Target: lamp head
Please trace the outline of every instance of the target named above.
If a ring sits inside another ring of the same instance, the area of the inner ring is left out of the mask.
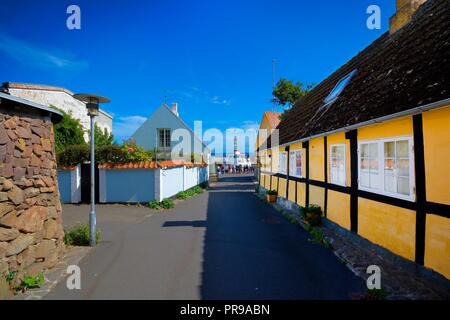
[[[108,103],[111,101],[107,98],[102,96],[90,94],[76,94],[75,93],[74,98],[81,101],[85,103],[88,111],[88,115],[91,116],[98,116],[99,112],[99,104],[102,103]]]

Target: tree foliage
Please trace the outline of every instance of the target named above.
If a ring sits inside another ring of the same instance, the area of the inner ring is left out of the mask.
[[[109,131],[105,128],[102,130],[96,123],[94,127],[95,141],[95,145],[98,146],[103,146],[110,145],[114,144],[114,137],[112,133],[108,132]]]
[[[58,123],[54,125],[55,145],[56,152],[64,150],[67,146],[78,145],[82,145],[86,144],[84,137],[84,130],[79,120],[74,118],[72,115],[62,110],[52,106],[52,108],[56,109],[61,112],[63,116],[62,120]]]
[[[280,106],[284,106],[288,105],[289,108],[298,100],[306,95],[313,87],[313,85],[300,82],[295,83],[290,80],[282,78],[278,82],[272,93],[273,97],[272,102]]]

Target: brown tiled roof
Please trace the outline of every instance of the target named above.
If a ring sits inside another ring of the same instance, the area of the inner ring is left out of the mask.
[[[158,162],[152,161],[141,162],[131,163],[112,163],[100,164],[98,167],[103,170],[117,170],[140,169],[157,169],[159,168],[164,169],[169,168],[180,167],[184,166],[188,168],[198,167],[202,167],[206,166],[206,163],[194,163],[188,162],[181,160],[166,160]]]
[[[58,170],[67,171],[72,171],[76,169],[78,167],[75,165],[71,166],[64,166],[58,167]]]
[[[429,0],[419,8],[411,22],[393,34],[386,33],[317,86],[307,95],[297,102],[278,126],[280,133],[280,145],[349,126],[446,99],[450,97],[450,0]],[[324,100],[339,81],[355,69],[357,73],[339,97],[328,107],[319,110],[324,104]]]
[[[266,112],[264,113],[269,121],[270,124],[273,129],[277,127],[280,122],[280,118],[281,114],[280,112]]]
[[[116,170],[125,169],[155,169],[159,168],[157,162],[151,161],[145,161],[147,162],[126,163],[108,163],[98,165],[99,169],[109,170],[107,169],[118,169]]]

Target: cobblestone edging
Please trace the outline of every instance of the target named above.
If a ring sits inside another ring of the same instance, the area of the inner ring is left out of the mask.
[[[321,228],[326,240],[331,244],[333,253],[356,275],[366,281],[369,275],[366,272],[368,266],[375,265],[379,266],[381,270],[381,280],[382,288],[388,293],[387,300],[446,300],[450,299],[450,282],[442,276],[431,270],[400,257],[379,246],[374,244],[367,240],[342,228],[329,220],[325,219]],[[286,206],[286,201],[280,200],[276,203],[271,205],[289,220],[294,221],[300,226],[306,228],[299,216],[299,208],[296,204],[290,203]],[[264,195],[261,190],[258,196],[264,201]],[[365,297],[361,296],[354,299],[362,299]]]
[[[11,298],[11,300],[40,300],[44,298],[59,282],[64,280],[67,275],[67,267],[71,265],[78,265],[81,260],[90,252],[92,248],[88,247],[67,247],[66,253],[57,265],[53,268],[44,272],[45,281],[41,288],[28,290]]]

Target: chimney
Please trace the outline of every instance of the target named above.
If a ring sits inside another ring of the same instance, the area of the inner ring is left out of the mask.
[[[395,15],[390,18],[390,34],[394,33],[410,22],[413,16],[416,11],[421,5],[428,0],[396,0],[396,11]]]
[[[172,102],[172,108],[171,108],[173,113],[177,116],[179,116],[178,109],[178,103],[174,102],[173,104]]]

